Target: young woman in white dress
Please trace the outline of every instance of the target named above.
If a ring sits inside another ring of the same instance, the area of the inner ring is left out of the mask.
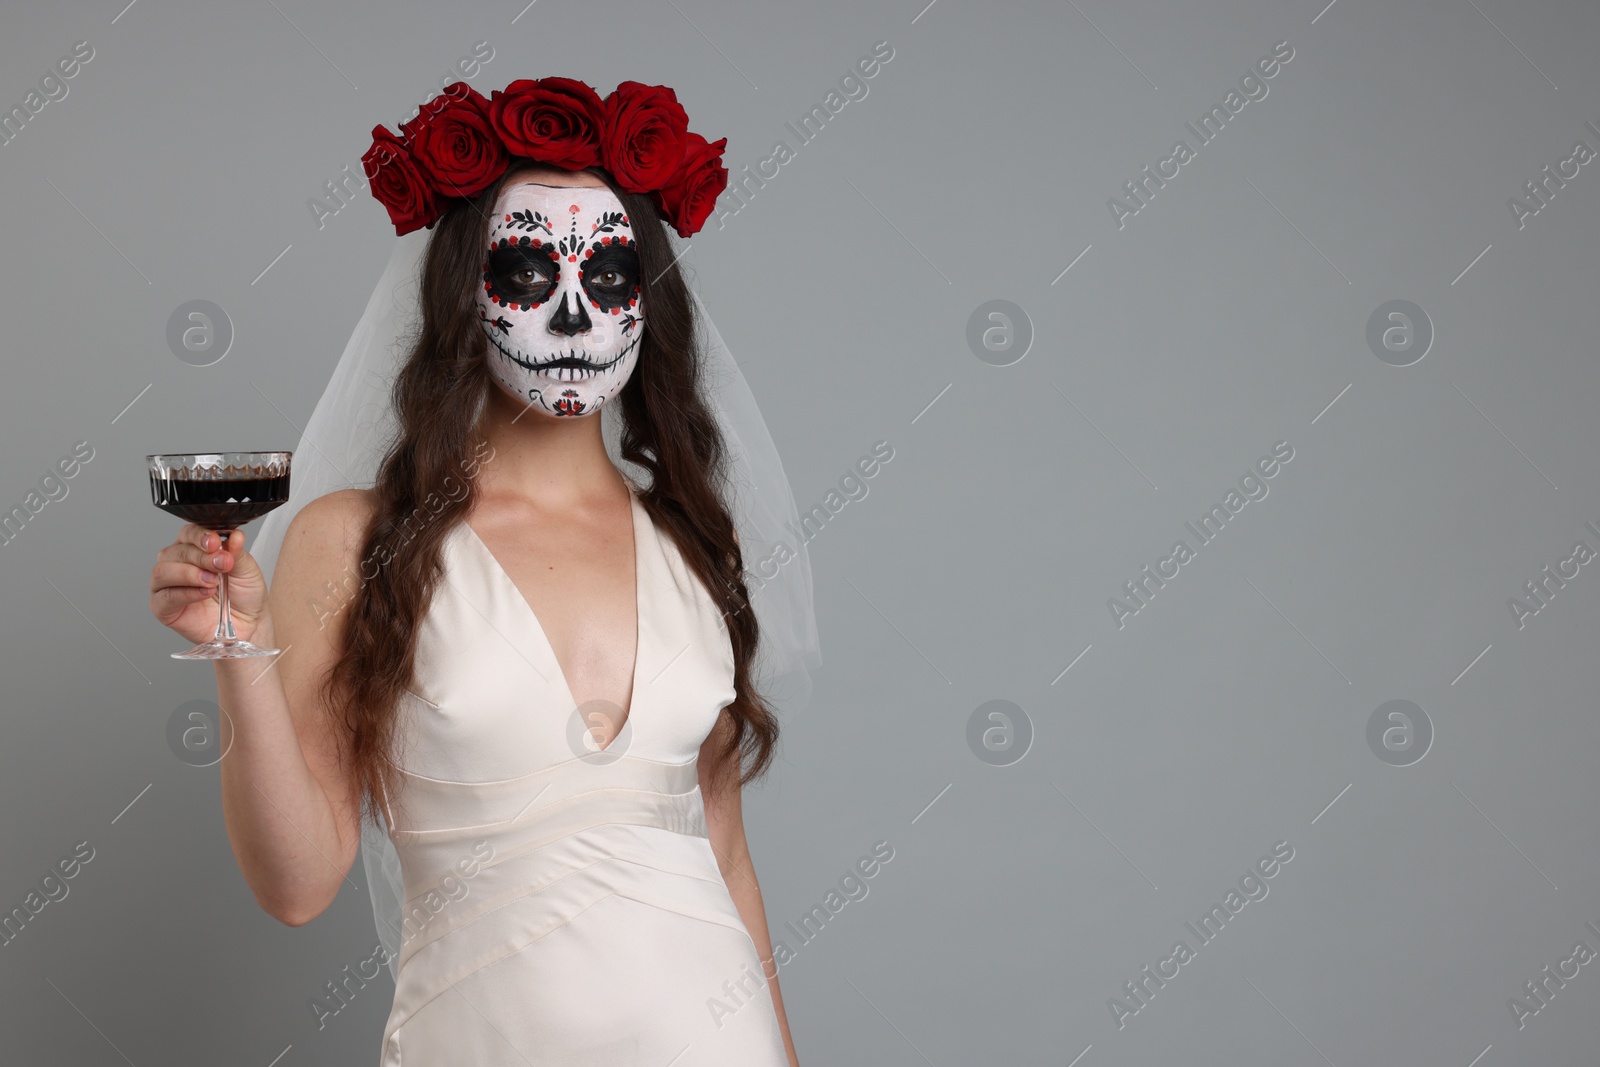
[[[153,615],[191,641],[213,632],[218,573],[226,573],[238,637],[283,651],[277,660],[215,661],[224,725],[221,803],[240,868],[263,909],[289,926],[307,925],[331,904],[361,848],[363,812],[380,811],[403,867],[406,931],[382,1053],[383,1067],[634,1064],[656,1067],[796,1067],[763,905],[741,818],[741,786],[769,765],[778,725],[750,681],[757,636],[736,533],[718,481],[726,458],[697,357],[692,300],[674,265],[658,200],[625,189],[608,170],[512,158],[493,182],[440,208],[421,269],[421,327],[399,371],[392,401],[398,432],[371,488],[334,491],[299,508],[284,535],[270,587],[239,532],[227,540],[192,524],[158,554],[150,585]],[[623,412],[622,455],[650,474],[636,485],[609,458],[596,414],[609,402]]]

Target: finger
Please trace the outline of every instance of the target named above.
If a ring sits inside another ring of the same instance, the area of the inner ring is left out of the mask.
[[[204,569],[216,572],[230,571],[236,558],[217,551],[208,552],[195,545],[176,542],[164,549],[158,555],[158,562],[182,562]]]
[[[180,538],[162,548],[157,555],[158,561],[172,561],[207,558],[208,553],[195,544]]]
[[[217,587],[219,579],[217,574],[187,563],[168,561],[159,563],[152,569],[150,587],[152,593],[165,588],[184,587],[202,588],[210,591]]]
[[[181,587],[202,588],[209,594],[218,583],[218,577],[216,573],[193,564],[174,561],[165,561],[157,564],[152,570],[151,591],[157,592],[165,588]]]
[[[171,587],[153,593],[151,599],[152,610],[159,619],[174,619],[189,605],[199,601],[217,598],[212,590],[189,587]]]
[[[180,532],[178,539],[182,543],[192,544],[204,551],[210,551],[221,550],[221,537],[216,532],[196,524],[186,524]]]
[[[258,563],[250,553],[240,547],[231,557],[231,568],[228,573],[232,576],[243,579],[251,579],[263,574]]]

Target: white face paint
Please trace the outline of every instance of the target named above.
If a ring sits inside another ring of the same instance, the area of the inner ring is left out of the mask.
[[[524,182],[505,187],[496,203],[477,301],[481,323],[490,343],[487,354],[493,378],[507,392],[536,411],[553,417],[590,415],[619,394],[635,367],[645,322],[640,294],[640,266],[631,228],[618,197],[607,187],[560,187]]]

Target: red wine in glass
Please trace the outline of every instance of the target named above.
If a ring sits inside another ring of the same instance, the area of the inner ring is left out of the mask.
[[[224,543],[233,531],[288,501],[291,452],[235,452],[200,454],[163,454],[147,456],[153,504],[185,521],[219,532]],[[232,625],[228,596],[228,575],[222,572],[217,583],[220,617],[213,640],[171,655],[180,659],[226,659],[274,655],[280,650],[262,648],[237,637]]]

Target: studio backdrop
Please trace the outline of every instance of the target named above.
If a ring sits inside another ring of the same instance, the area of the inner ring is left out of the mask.
[[[10,6],[0,18],[0,212],[4,389],[0,391],[0,807],[0,1059],[8,1063],[321,1065],[374,1063],[393,993],[358,861],[328,911],[299,928],[265,914],[238,869],[221,815],[215,681],[148,612],[149,566],[179,524],[150,505],[146,453],[294,448],[396,240],[359,163],[375,123],[396,124],[458,79],[482,91],[546,75],[672,85],[699,128],[725,135],[730,184],[679,263],[751,387],[791,482],[812,573],[821,656],[808,699],[779,700],[780,758],[743,802],[796,1046],[805,1065],[1423,1064],[1464,1067],[1592,1062],[1600,1027],[1600,837],[1596,837],[1600,514],[1596,281],[1600,267],[1600,7],[1552,0],[1221,2],[584,3],[109,3]],[[707,1000],[708,1017],[740,1009],[737,990]]]

